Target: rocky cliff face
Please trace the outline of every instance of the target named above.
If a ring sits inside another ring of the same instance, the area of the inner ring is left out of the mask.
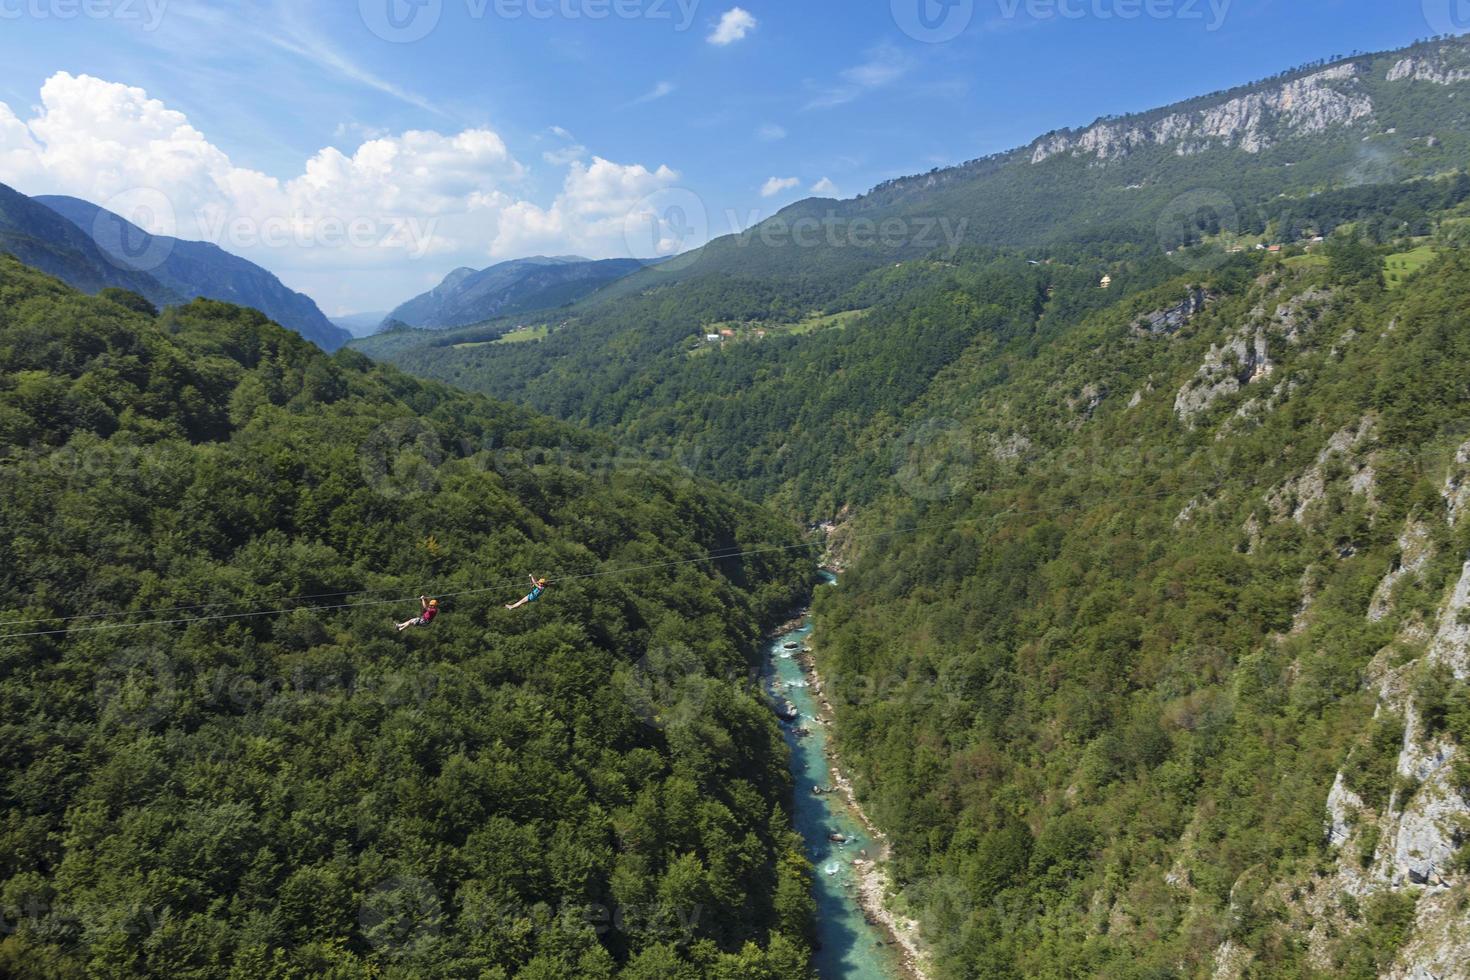
[[[1447,550],[1463,539],[1445,532],[1461,525],[1470,503],[1470,441],[1445,457],[1443,472],[1429,474],[1439,488],[1439,505],[1415,510],[1395,529],[1397,548],[1366,600],[1363,614],[1370,622],[1398,622],[1397,634],[1366,669],[1363,684],[1376,695],[1378,720],[1391,732],[1402,722],[1403,737],[1392,736],[1379,757],[1388,787],[1363,781],[1356,748],[1327,786],[1321,829],[1327,858],[1308,871],[1264,885],[1276,908],[1299,929],[1312,969],[1331,973],[1345,938],[1363,928],[1363,912],[1388,895],[1414,898],[1411,937],[1382,972],[1383,977],[1470,980],[1470,882],[1456,861],[1470,837],[1470,795],[1465,792],[1464,746],[1429,724],[1427,681],[1441,675],[1470,680],[1470,561]],[[1335,359],[1357,333],[1331,333],[1342,297],[1326,289],[1306,289],[1289,282],[1269,283],[1249,311],[1205,320],[1202,339],[1211,341],[1200,364],[1175,395],[1174,410],[1182,425],[1224,438],[1291,400],[1290,380]],[[1270,525],[1298,524],[1310,534],[1341,500],[1353,501],[1370,523],[1382,520],[1379,479],[1396,447],[1385,445],[1380,419],[1370,412],[1330,434],[1306,467],[1263,493],[1263,508],[1251,515],[1241,530],[1251,548]],[[1219,943],[1209,973],[1220,980],[1252,976],[1262,968],[1239,938]],[[1305,570],[1292,634],[1301,634],[1318,613],[1314,572]],[[1187,857],[1197,844],[1192,828],[1180,840],[1179,859],[1164,881],[1192,893]],[[1208,516],[1209,500],[1191,500],[1175,526]],[[1324,550],[1324,562],[1354,557],[1357,545],[1337,541]],[[1157,336],[1147,316],[1133,324],[1139,339]],[[1424,601],[1424,589],[1433,589],[1441,598]],[[1237,406],[1228,415],[1215,402]],[[1187,329],[1175,343],[1196,335]],[[1249,870],[1235,886],[1248,884]]]
[[[1184,299],[1178,304],[1143,316],[1134,325],[1135,335],[1157,337],[1174,335],[1198,314],[1204,310],[1208,299],[1203,289],[1193,287],[1188,290]]]
[[[1452,869],[1452,859],[1462,843],[1470,813],[1470,803],[1460,791],[1452,765],[1459,749],[1448,737],[1427,735],[1411,680],[1426,668],[1447,667],[1460,680],[1470,676],[1470,564],[1466,562],[1435,623],[1413,627],[1403,641],[1427,643],[1424,658],[1393,666],[1380,657],[1372,682],[1379,695],[1379,710],[1401,713],[1405,720],[1404,736],[1395,767],[1397,786],[1383,811],[1375,811],[1349,789],[1340,771],[1329,795],[1323,830],[1338,856],[1337,868],[1321,893],[1330,900],[1344,894],[1365,898],[1388,891],[1412,890],[1418,897],[1413,941],[1403,949],[1388,976],[1410,978],[1470,978],[1470,935],[1461,906],[1464,889]],[[1397,583],[1419,571],[1431,556],[1426,527],[1415,520],[1406,527],[1400,539],[1404,559],[1388,573],[1374,597],[1370,616],[1382,618]],[[1330,928],[1313,929],[1313,950],[1324,951]],[[1326,904],[1316,911],[1332,920]]]
[[[1470,81],[1470,68],[1452,66],[1442,57],[1406,57],[1396,62],[1388,72],[1387,81],[1394,82],[1409,80],[1444,85],[1456,84],[1461,82]]]
[[[1169,114],[1151,122],[1119,121],[1098,124],[1078,134],[1063,132],[1044,137],[1032,147],[1031,161],[1035,165],[1060,154],[1091,155],[1105,161],[1148,146],[1172,147],[1178,156],[1192,155],[1214,147],[1232,147],[1255,155],[1286,138],[1316,134],[1369,119],[1374,113],[1374,102],[1362,83],[1363,70],[1357,63],[1345,63],[1271,87],[1241,95],[1199,110]]]

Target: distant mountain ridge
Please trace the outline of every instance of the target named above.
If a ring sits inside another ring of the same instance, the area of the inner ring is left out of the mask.
[[[1084,126],[1045,133],[1026,144],[951,166],[886,181],[854,199],[798,201],[742,233],[717,238],[662,269],[635,274],[598,294],[599,302],[689,282],[731,278],[822,285],[834,296],[882,265],[942,252],[952,243],[1004,247],[1044,247],[1057,243],[1129,238],[1142,246],[1157,245],[1160,220],[1186,195],[1205,193],[1230,205],[1241,219],[1281,197],[1300,198],[1328,190],[1453,172],[1470,160],[1470,39],[1460,37],[1301,66],[1268,78],[1141,112],[1102,117]],[[794,247],[798,231],[817,222],[814,247]],[[876,234],[887,222],[903,222],[903,234]],[[940,234],[934,222],[948,220],[955,235]]]
[[[165,287],[185,300],[200,297],[224,301],[258,309],[273,320],[329,351],[339,348],[352,338],[350,333],[332,323],[309,296],[290,289],[266,269],[210,243],[152,235],[123,218],[89,202],[74,197],[44,195],[33,199],[71,222],[104,253],[115,252],[114,242],[125,242],[134,255],[146,253],[161,260],[157,266],[147,271]],[[128,266],[128,255],[113,254],[117,265]],[[94,229],[106,227],[106,234],[94,233]]]
[[[384,322],[396,321],[422,329],[446,329],[479,323],[495,317],[564,305],[583,298],[605,285],[643,269],[649,262],[637,259],[592,260],[576,256],[536,257],[506,261],[481,270],[462,267],[451,272],[433,289],[400,305],[385,317]]]
[[[183,297],[150,275],[115,262],[94,242],[91,236],[54,210],[0,183],[0,252],[8,252],[24,263],[65,281],[77,289],[94,294],[108,287],[127,289],[140,294],[159,307],[181,302]]]
[[[1423,146],[1399,167],[1403,175],[1439,169],[1425,164],[1459,159],[1442,144],[1447,131],[1460,149],[1470,143],[1470,116],[1463,107],[1444,105],[1457,97],[1450,88],[1470,82],[1470,39],[1419,42],[1407,48],[1306,65],[1270,78],[1142,112],[1100,118],[1086,126],[1052,131],[1022,146],[951,167],[887,181],[854,201],[859,208],[892,206],[918,193],[934,192],[955,184],[990,177],[1008,168],[1023,170],[1055,160],[1118,164],[1152,149],[1182,160],[1212,151],[1239,151],[1248,166],[1266,165],[1268,152],[1287,147],[1310,154],[1312,140],[1349,145],[1388,136],[1389,149],[1403,151],[1436,135],[1441,142]],[[1277,166],[1291,167],[1308,161],[1287,159]]]
[[[387,314],[384,310],[349,314],[329,318],[333,324],[351,334],[356,338],[370,335],[381,326]]]

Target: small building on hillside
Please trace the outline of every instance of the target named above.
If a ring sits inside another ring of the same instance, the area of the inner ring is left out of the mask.
[[[1099,286],[1103,289],[1109,289],[1113,281],[1111,275],[1104,275],[1100,281]]]
[[[706,333],[705,338],[706,342],[711,343],[719,343],[722,339],[720,333]]]

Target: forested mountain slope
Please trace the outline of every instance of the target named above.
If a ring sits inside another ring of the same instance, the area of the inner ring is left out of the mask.
[[[980,335],[1001,343],[1041,343],[1086,311],[1194,267],[1203,279],[1230,250],[1299,246],[1343,228],[1376,243],[1427,236],[1470,197],[1470,179],[1462,170],[1470,142],[1470,42],[1457,38],[1300,69],[1238,89],[1045,137],[1013,152],[881,186],[854,201],[803,201],[758,227],[620,281],[587,302],[526,321],[536,328],[506,336],[520,321],[499,321],[441,335],[402,331],[358,342],[360,349],[415,373],[521,402],[562,418],[611,431],[641,447],[676,453],[684,464],[813,520],[871,498],[874,473],[889,466],[869,452],[881,438],[908,437],[887,427],[930,378]],[[731,334],[713,347],[704,340],[710,332]]]
[[[735,553],[798,543],[787,523],[677,472],[615,458],[601,437],[378,367],[347,351],[330,357],[253,311],[203,299],[158,315],[141,298],[117,290],[89,298],[6,257],[0,259],[0,536],[0,913],[0,972],[7,976],[454,977],[788,977],[804,975],[810,911],[805,865],[781,806],[792,789],[771,713],[741,679],[760,645],[760,628],[800,598],[812,579],[802,549]],[[395,633],[426,590],[447,598],[433,626]],[[508,613],[532,570],[556,580],[542,602]]]
[[[536,257],[500,263],[480,271],[465,268],[452,271],[439,286],[400,305],[387,315],[385,322],[399,322],[420,329],[446,329],[474,324],[498,317],[570,304],[585,297],[605,285],[641,269],[649,263],[636,259],[589,260],[576,257]]]
[[[404,330],[374,337],[366,349],[416,374],[518,401],[562,418],[606,430],[644,451],[672,454],[682,465],[813,521],[871,501],[890,480],[905,443],[919,443],[943,435],[907,410],[937,376],[964,356],[975,362],[1008,350],[1028,357],[1071,329],[1087,315],[1196,270],[1177,290],[1247,274],[1220,230],[1200,227],[1191,246],[1168,253],[1115,240],[1026,252],[970,248],[874,270],[831,301],[812,310],[816,298],[771,281],[757,289],[712,279],[588,308],[526,343],[506,343],[495,325],[437,335]],[[1275,203],[1269,231],[1286,239],[1288,261],[1321,261],[1310,238],[1347,231],[1390,249],[1393,241],[1464,241],[1470,176],[1460,173],[1439,179],[1360,187]]]
[[[818,597],[818,658],[839,720],[838,737],[878,823],[893,834],[904,899],[923,921],[942,977],[1099,976],[1464,976],[1470,884],[1470,526],[1465,519],[1470,472],[1470,256],[1449,250],[1421,272],[1384,283],[1380,254],[1350,240],[1333,247],[1330,262],[1241,259],[1254,274],[1220,278],[1201,303],[1179,304],[1187,279],[1099,314],[1031,358],[978,351],[938,378],[911,417],[948,419],[948,434],[914,472],[924,478],[865,511],[840,540],[849,569],[840,587]]]
[[[180,301],[181,297],[146,272],[120,265],[110,259],[88,234],[52,209],[0,183],[0,253],[11,255],[32,266],[64,280],[81,291],[95,293],[105,288],[123,288],[139,293],[159,307]]]
[[[351,335],[331,322],[310,297],[290,289],[268,270],[210,243],[149,234],[122,217],[75,197],[44,195],[34,199],[72,222],[122,268],[144,259],[151,275],[184,300],[202,297],[259,309],[274,321],[297,332],[329,352],[342,346]]]
[[[1280,195],[1292,198],[1370,183],[1395,182],[1461,168],[1470,151],[1470,40],[1455,38],[1295,69],[1269,79],[1138,114],[1098,120],[1089,126],[1046,134],[1026,146],[962,164],[888,182],[850,201],[805,200],[735,235],[725,236],[669,264],[628,277],[599,295],[599,301],[713,278],[785,284],[832,298],[875,267],[964,245],[1027,247],[1109,241],[1151,245],[1158,239],[1161,218],[1180,207],[1191,211],[1206,201],[1241,232],[1260,231],[1276,214],[1267,205]]]
[[[760,292],[711,286],[703,295],[715,324],[701,326],[686,305],[688,289],[651,294],[585,312],[573,324],[528,343],[477,342],[477,330],[453,332],[439,340],[408,332],[380,335],[368,349],[413,373],[522,402],[553,415],[609,431],[641,451],[669,455],[677,464],[810,519],[871,499],[892,476],[889,447],[876,448],[870,432],[890,436],[889,427],[944,368],[971,347],[1025,346],[1086,310],[1174,277],[1179,270],[1160,256],[1116,262],[1116,291],[1102,293],[1091,263],[1040,265],[1016,254],[968,248],[948,261],[917,261],[871,273],[824,311],[806,314],[793,299],[784,319],[747,320],[766,299]],[[729,329],[730,338],[709,343],[706,330]]]

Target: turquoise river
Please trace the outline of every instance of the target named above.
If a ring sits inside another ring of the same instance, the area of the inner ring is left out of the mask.
[[[878,857],[880,851],[839,793],[813,793],[814,788],[826,790],[834,786],[828,753],[828,729],[821,723],[818,699],[799,657],[813,629],[809,615],[799,628],[776,639],[770,646],[766,679],[767,689],[776,705],[789,700],[800,716],[782,727],[791,750],[791,766],[795,782],[795,825],[805,842],[814,871],[820,945],[815,962],[821,980],[890,980],[903,974],[897,951],[888,945],[882,927],[869,924],[859,902],[853,860]],[[845,839],[844,844],[832,840],[833,833]],[[828,586],[836,581],[828,576]]]

